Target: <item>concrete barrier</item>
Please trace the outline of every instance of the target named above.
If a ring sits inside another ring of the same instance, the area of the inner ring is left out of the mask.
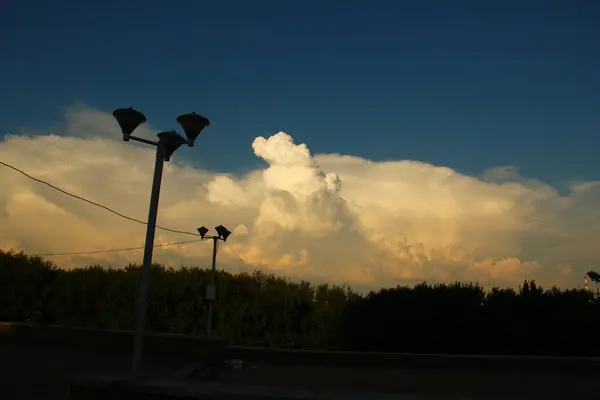
[[[144,354],[202,359],[209,365],[222,365],[226,358],[240,359],[252,363],[271,363],[305,365],[321,365],[396,369],[417,368],[454,369],[458,368],[471,369],[484,368],[488,369],[557,370],[565,371],[594,370],[600,371],[600,358],[572,357],[492,355],[430,354],[398,353],[381,353],[338,351],[297,350],[236,346],[227,346],[223,339],[209,339],[176,334],[146,333],[144,343]],[[0,340],[15,340],[41,343],[53,346],[67,346],[117,352],[131,352],[133,347],[133,331],[117,331],[27,324],[21,323],[0,323]]]
[[[5,340],[18,342],[33,343],[55,347],[63,347],[92,350],[114,353],[133,352],[134,331],[104,330],[46,325],[40,325],[21,323],[0,322],[0,340]],[[193,358],[200,360],[209,365],[222,365],[225,359],[227,350],[224,339],[209,339],[183,335],[146,332],[144,338],[144,354],[159,357],[166,356],[170,357]]]
[[[430,369],[477,369],[481,368],[507,370],[564,370],[600,371],[600,358],[537,356],[493,355],[443,354],[393,353],[356,352],[346,351],[324,351],[262,348],[238,346],[230,346],[228,352],[229,357],[244,360],[251,363],[262,363],[337,366],[396,369],[413,369],[417,368]]]
[[[149,384],[135,387],[126,381],[134,333],[126,331],[111,331],[12,323],[0,323],[0,339],[5,370],[3,392],[5,398],[39,398],[20,395],[25,389],[34,394],[46,393],[42,398],[55,399],[67,397],[59,386],[64,385],[66,393],[70,381],[71,399],[166,398],[194,398],[315,399],[291,389],[300,388],[326,390],[392,391],[406,393],[421,391],[466,394],[507,392],[522,393],[526,390],[546,395],[554,393],[560,398],[583,398],[594,392],[587,387],[600,370],[600,359],[594,358],[544,357],[383,353],[364,353],[337,351],[286,350],[235,346],[227,347],[221,339],[209,340],[189,336],[152,333],[147,334],[144,354],[168,355],[176,360],[164,358],[148,359],[146,378]],[[238,358],[246,361],[240,370],[232,370],[208,383],[196,376],[180,378],[173,370],[188,365],[180,359],[193,358],[220,367],[224,358]],[[472,393],[463,393],[474,381],[478,382]],[[246,385],[265,385],[265,390],[257,391]],[[96,353],[77,352],[72,349],[96,349]],[[104,374],[121,375],[121,379],[103,378]],[[338,366],[359,368],[322,368],[317,366]],[[120,352],[121,356],[104,355],[99,353]],[[9,396],[10,388],[20,396]],[[549,369],[558,370],[551,373],[538,373]],[[71,349],[63,353],[57,346]],[[339,395],[324,398],[349,398]],[[505,369],[501,374],[492,369]],[[376,399],[371,394],[362,398]],[[15,383],[7,389],[8,381]],[[26,345],[12,345],[18,341]],[[302,369],[302,364],[313,366]],[[566,392],[560,391],[564,385]]]

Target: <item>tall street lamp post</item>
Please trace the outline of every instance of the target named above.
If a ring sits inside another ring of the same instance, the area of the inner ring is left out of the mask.
[[[175,131],[167,131],[158,133],[158,142],[131,135],[137,127],[146,121],[144,114],[132,108],[122,108],[114,111],[113,116],[117,121],[122,131],[124,141],[132,140],[151,145],[157,147],[147,226],[141,275],[137,313],[135,324],[135,333],[132,363],[132,376],[134,380],[139,378],[140,374],[142,351],[146,314],[150,272],[152,261],[156,223],[158,212],[159,199],[164,161],[168,162],[175,151],[184,143],[193,148],[195,140],[204,128],[210,124],[208,119],[195,113],[184,114],[178,117],[177,121],[183,129],[187,138],[182,137]]]
[[[218,234],[211,237],[205,237],[209,230],[203,226],[197,229],[202,239],[209,239],[213,240],[212,264],[211,267],[211,283],[206,289],[206,299],[209,300],[209,310],[207,322],[207,337],[210,338],[211,336],[213,316],[213,310],[214,302],[217,298],[216,279],[216,258],[218,247],[218,240],[226,241],[231,233],[229,230],[222,225],[220,225],[214,228],[217,233]]]

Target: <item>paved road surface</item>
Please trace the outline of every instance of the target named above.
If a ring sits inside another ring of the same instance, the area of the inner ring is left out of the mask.
[[[342,367],[279,365],[256,365],[256,367],[230,371],[223,377],[223,381],[241,385],[293,386],[307,388],[326,390],[333,388],[344,388],[344,390],[392,393],[403,393],[452,398],[479,398],[514,397],[548,399],[600,398],[595,396],[594,383],[597,375],[573,375],[565,371],[546,372],[534,373],[530,371],[492,371],[468,369],[457,370],[439,369],[420,370],[400,369],[346,368]]]
[[[337,398],[354,399],[362,398],[376,400],[375,394],[359,394],[364,392],[401,393],[412,395],[407,397],[390,397],[409,399],[498,399],[502,398],[573,399],[585,399],[600,398],[595,392],[596,371],[579,371],[575,374],[568,371],[554,371],[538,372],[513,370],[441,369],[416,370],[287,365],[256,361],[253,365],[246,364],[238,369],[227,369],[219,381],[211,384],[239,391],[248,391],[247,386],[264,387],[258,391],[272,391],[277,388],[290,392],[307,394],[306,390],[310,389],[317,394],[335,391],[354,392],[354,397],[349,393]],[[126,376],[130,366],[130,354],[114,354],[96,351],[75,351],[64,348],[51,348],[38,344],[0,342],[0,391],[2,399],[40,399],[51,400],[68,398],[69,377],[80,374],[107,374]],[[147,377],[153,379],[174,379],[179,374],[180,383],[184,383],[185,370],[190,360],[162,358],[146,361],[144,370]],[[188,377],[186,384],[194,384],[194,375]]]
[[[52,400],[59,399],[63,400],[68,398],[69,377],[82,373],[99,374],[107,373],[125,376],[130,371],[131,356],[126,354],[121,355],[98,351],[92,352],[82,352],[72,351],[62,348],[50,348],[36,344],[20,344],[0,342],[0,397],[4,400],[37,399]],[[163,359],[145,363],[145,372],[150,377],[163,377],[167,376],[179,367],[183,361],[169,359]]]

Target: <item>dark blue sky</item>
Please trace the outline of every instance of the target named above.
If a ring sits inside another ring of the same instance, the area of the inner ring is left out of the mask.
[[[158,129],[176,129],[175,116],[195,110],[213,121],[194,151],[185,151],[186,157],[197,157],[197,164],[223,171],[250,169],[257,163],[250,146],[254,137],[285,130],[299,142],[306,142],[313,152],[334,152],[357,155],[376,160],[411,159],[449,166],[463,172],[478,174],[488,167],[508,164],[518,166],[524,174],[553,182],[569,179],[600,179],[600,0],[410,1],[182,1],[66,1],[21,1],[8,1],[0,14],[0,133],[27,127],[42,129],[61,121],[65,108],[79,102],[108,111],[121,106],[133,106],[146,113],[150,123]]]

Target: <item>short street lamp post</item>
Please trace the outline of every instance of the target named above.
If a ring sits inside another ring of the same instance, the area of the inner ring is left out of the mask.
[[[134,380],[139,378],[140,374],[142,351],[146,314],[150,272],[152,261],[156,223],[157,219],[163,168],[164,162],[168,162],[175,151],[184,143],[193,148],[195,140],[204,128],[210,124],[209,120],[195,113],[185,114],[178,117],[177,122],[183,127],[187,140],[174,131],[158,132],[158,142],[133,136],[131,134],[137,127],[146,121],[144,114],[132,108],[122,108],[114,111],[113,115],[119,124],[122,131],[124,141],[132,140],[152,145],[157,148],[146,234],[140,284],[138,305],[135,326],[135,334],[132,364],[132,376]]]
[[[213,310],[214,302],[217,298],[216,279],[216,258],[218,247],[218,240],[226,241],[231,232],[221,224],[215,228],[217,235],[210,237],[205,237],[209,230],[203,226],[197,229],[202,239],[212,239],[213,241],[212,263],[211,268],[211,284],[206,289],[206,299],[209,300],[209,310],[207,320],[207,338],[211,338],[213,317]]]

